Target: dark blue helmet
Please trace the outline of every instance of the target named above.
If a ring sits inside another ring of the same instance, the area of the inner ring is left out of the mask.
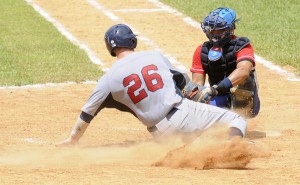
[[[236,12],[230,8],[220,7],[210,13],[203,21],[201,25],[202,29],[206,35],[213,46],[220,47],[224,46],[226,44],[232,39],[232,35],[234,34],[235,24],[240,19],[236,19]]]
[[[113,50],[117,47],[129,48],[133,49],[136,48],[137,44],[137,40],[136,36],[128,26],[124,24],[118,24],[109,28],[106,32],[104,38],[106,45],[107,49],[111,55],[112,56],[116,56],[116,55]]]

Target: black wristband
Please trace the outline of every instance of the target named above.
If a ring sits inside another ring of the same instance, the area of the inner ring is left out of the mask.
[[[92,116],[82,111],[80,115],[80,118],[87,123],[90,123],[91,121],[94,117],[95,116]]]
[[[218,84],[216,89],[218,92],[220,94],[228,92],[231,87],[233,87],[231,81],[227,78],[226,78],[223,80]]]

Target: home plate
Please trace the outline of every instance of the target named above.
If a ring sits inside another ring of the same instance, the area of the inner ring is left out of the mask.
[[[279,131],[271,130],[266,130],[265,133],[266,133],[266,137],[278,137],[282,135]]]

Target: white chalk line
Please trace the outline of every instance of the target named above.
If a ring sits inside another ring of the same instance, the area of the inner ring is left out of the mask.
[[[29,4],[48,21],[52,23],[59,31],[63,35],[74,44],[78,46],[86,52],[92,62],[98,65],[104,65],[91,49],[90,49],[84,44],[80,42],[69,32],[56,20],[49,15],[46,11],[36,4],[31,0],[24,0]],[[257,55],[255,55],[257,61],[262,64],[269,69],[278,73],[286,77],[290,81],[300,81],[300,79],[295,76],[295,74],[289,72],[283,69],[269,61]],[[4,86],[0,87],[0,89],[6,89],[27,88],[37,88],[58,86],[62,86],[72,84],[78,84],[75,82],[68,82],[66,83],[53,83],[39,84],[20,86]],[[140,12],[162,11],[166,11],[173,14],[177,16],[182,16],[183,14],[172,8],[162,3],[158,0],[147,0],[151,2],[162,9],[141,9]],[[93,0],[88,0],[86,1],[102,12],[111,19],[115,21],[121,21],[121,19],[116,16],[112,13],[104,8],[97,2]],[[196,29],[201,29],[201,25],[190,17],[183,17],[182,20],[193,27],[198,28]],[[181,64],[175,59],[170,55],[165,54],[170,60],[172,64],[178,65],[177,67],[185,71],[189,71],[185,66]],[[140,37],[139,39],[145,42],[148,46],[153,46],[156,50],[161,51],[156,44],[155,44],[149,39],[145,37]],[[139,9],[121,9],[119,10],[114,10],[117,11],[139,11]],[[109,70],[109,68],[101,68],[105,72]],[[84,81],[80,83],[85,83]]]
[[[173,14],[177,16],[181,16],[184,15],[180,12],[179,12],[173,8],[160,2],[159,0],[149,0],[147,1],[151,2],[158,7],[159,7],[169,13]]]
[[[300,78],[296,77],[296,75],[295,74],[283,69],[279,66],[274,64],[270,61],[267,60],[260,56],[256,55],[255,54],[256,61],[260,63],[270,70],[275,72],[280,75],[285,77],[288,81],[300,81]],[[181,16],[182,14],[176,10],[169,6],[162,3],[158,0],[149,0],[147,1],[151,2],[158,7],[159,7],[177,16]],[[198,28],[196,29],[201,29],[201,24],[194,20],[190,17],[186,17],[186,15],[182,20],[193,27]]]
[[[158,51],[162,52],[168,59],[169,57],[170,62],[181,70],[188,71],[188,70],[183,64],[179,62],[173,57],[170,54],[164,53],[162,49],[150,39],[144,36],[141,36],[141,32],[132,26],[128,24],[126,25],[129,25],[138,36],[139,40],[143,41],[145,43],[149,46],[153,48]],[[114,14],[110,11],[105,8],[99,3],[95,0],[86,0],[90,5],[94,7],[98,10],[102,12],[104,14],[109,18],[114,21],[119,23],[120,22],[124,23],[124,21],[120,18]]]
[[[97,84],[97,82],[95,81],[85,81],[83,82],[78,82],[80,83],[74,82],[57,83],[35,84],[30,85],[16,86],[0,86],[0,90],[3,89],[23,89],[40,88],[55,87],[71,85],[82,84]]]
[[[116,16],[111,12],[106,9],[97,2],[93,0],[86,0],[87,2],[98,10],[101,11],[101,12],[112,20],[115,21],[120,21],[120,18]]]
[[[52,17],[44,10],[39,6],[31,0],[26,0],[27,3],[33,7],[35,11],[36,11],[40,14],[48,21],[52,23],[58,30],[58,31],[74,44],[78,46],[86,52],[93,63],[103,66],[104,65],[92,50],[88,48],[85,44],[83,44],[74,36],[64,28],[64,26]],[[62,86],[74,84],[78,84],[74,82],[67,82],[65,83],[54,83],[38,84],[19,86],[4,86],[0,87],[0,89],[16,89],[21,88],[19,89],[40,88]],[[122,20],[111,12],[107,10],[97,2],[93,0],[87,0],[88,3],[103,13],[112,20],[118,22],[122,22]],[[140,40],[145,42],[147,45],[152,47],[161,52],[161,49],[153,42],[149,39],[145,37],[141,36],[138,36]],[[182,70],[187,71],[187,70],[184,65],[183,65],[170,55],[169,54],[165,54],[169,59],[172,64],[177,65],[178,68]],[[103,68],[101,69],[105,72],[109,70],[109,68]],[[139,34],[141,33],[133,28],[135,31],[135,33]],[[79,82],[82,83],[87,83],[85,82]]]
[[[292,81],[299,82],[300,80],[300,78],[296,77],[296,75],[287,71],[287,70],[282,69],[281,67],[272,63],[272,62],[265,59],[257,55],[255,55],[256,61],[257,61],[263,65],[267,68],[285,77],[287,80]]]
[[[148,13],[157,12],[166,11],[162,9],[118,9],[116,10],[112,10],[110,11],[117,12],[126,12],[124,13],[131,12],[144,13]]]
[[[81,42],[73,35],[59,22],[52,17],[43,9],[31,0],[25,0],[29,5],[33,7],[33,9],[37,12],[49,22],[53,24],[56,29],[72,43],[76,45],[81,49],[85,51],[92,62],[97,65],[104,66],[105,64],[101,62],[101,61],[96,55],[88,46]],[[38,84],[19,86],[0,86],[0,89],[21,89],[38,88],[53,87],[58,86],[62,86],[74,84],[78,84],[79,83],[73,82],[66,82],[64,83],[54,83]],[[109,70],[109,68],[100,67],[101,70],[105,72]],[[93,84],[97,82],[80,82],[79,84],[89,84],[87,83]]]
[[[31,0],[25,0],[29,5],[33,7],[35,11],[36,11],[49,22],[53,24],[62,35],[63,35],[70,41],[74,44],[80,47],[80,49],[84,50],[87,54],[91,61],[96,64],[102,66],[105,64],[101,62],[101,61],[96,55],[88,46],[81,42],[74,36],[69,32],[67,30],[63,25],[52,17],[44,10],[39,6]]]

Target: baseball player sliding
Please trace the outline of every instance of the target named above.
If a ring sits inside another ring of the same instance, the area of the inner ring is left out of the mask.
[[[92,120],[104,107],[112,107],[120,110],[129,112],[136,116],[147,128],[150,133],[155,137],[178,133],[191,133],[204,130],[215,124],[229,124],[229,137],[233,137],[237,136],[244,137],[247,125],[246,120],[235,113],[213,106],[183,98],[182,90],[189,80],[187,75],[172,66],[170,62],[160,53],[156,51],[150,51],[134,52],[137,45],[137,40],[136,36],[128,26],[123,24],[117,24],[108,29],[104,38],[108,51],[112,56],[117,57],[117,60],[106,74],[101,77],[94,91],[83,107],[80,115],[69,137],[65,140],[58,144],[58,146],[71,146],[77,144]]]

